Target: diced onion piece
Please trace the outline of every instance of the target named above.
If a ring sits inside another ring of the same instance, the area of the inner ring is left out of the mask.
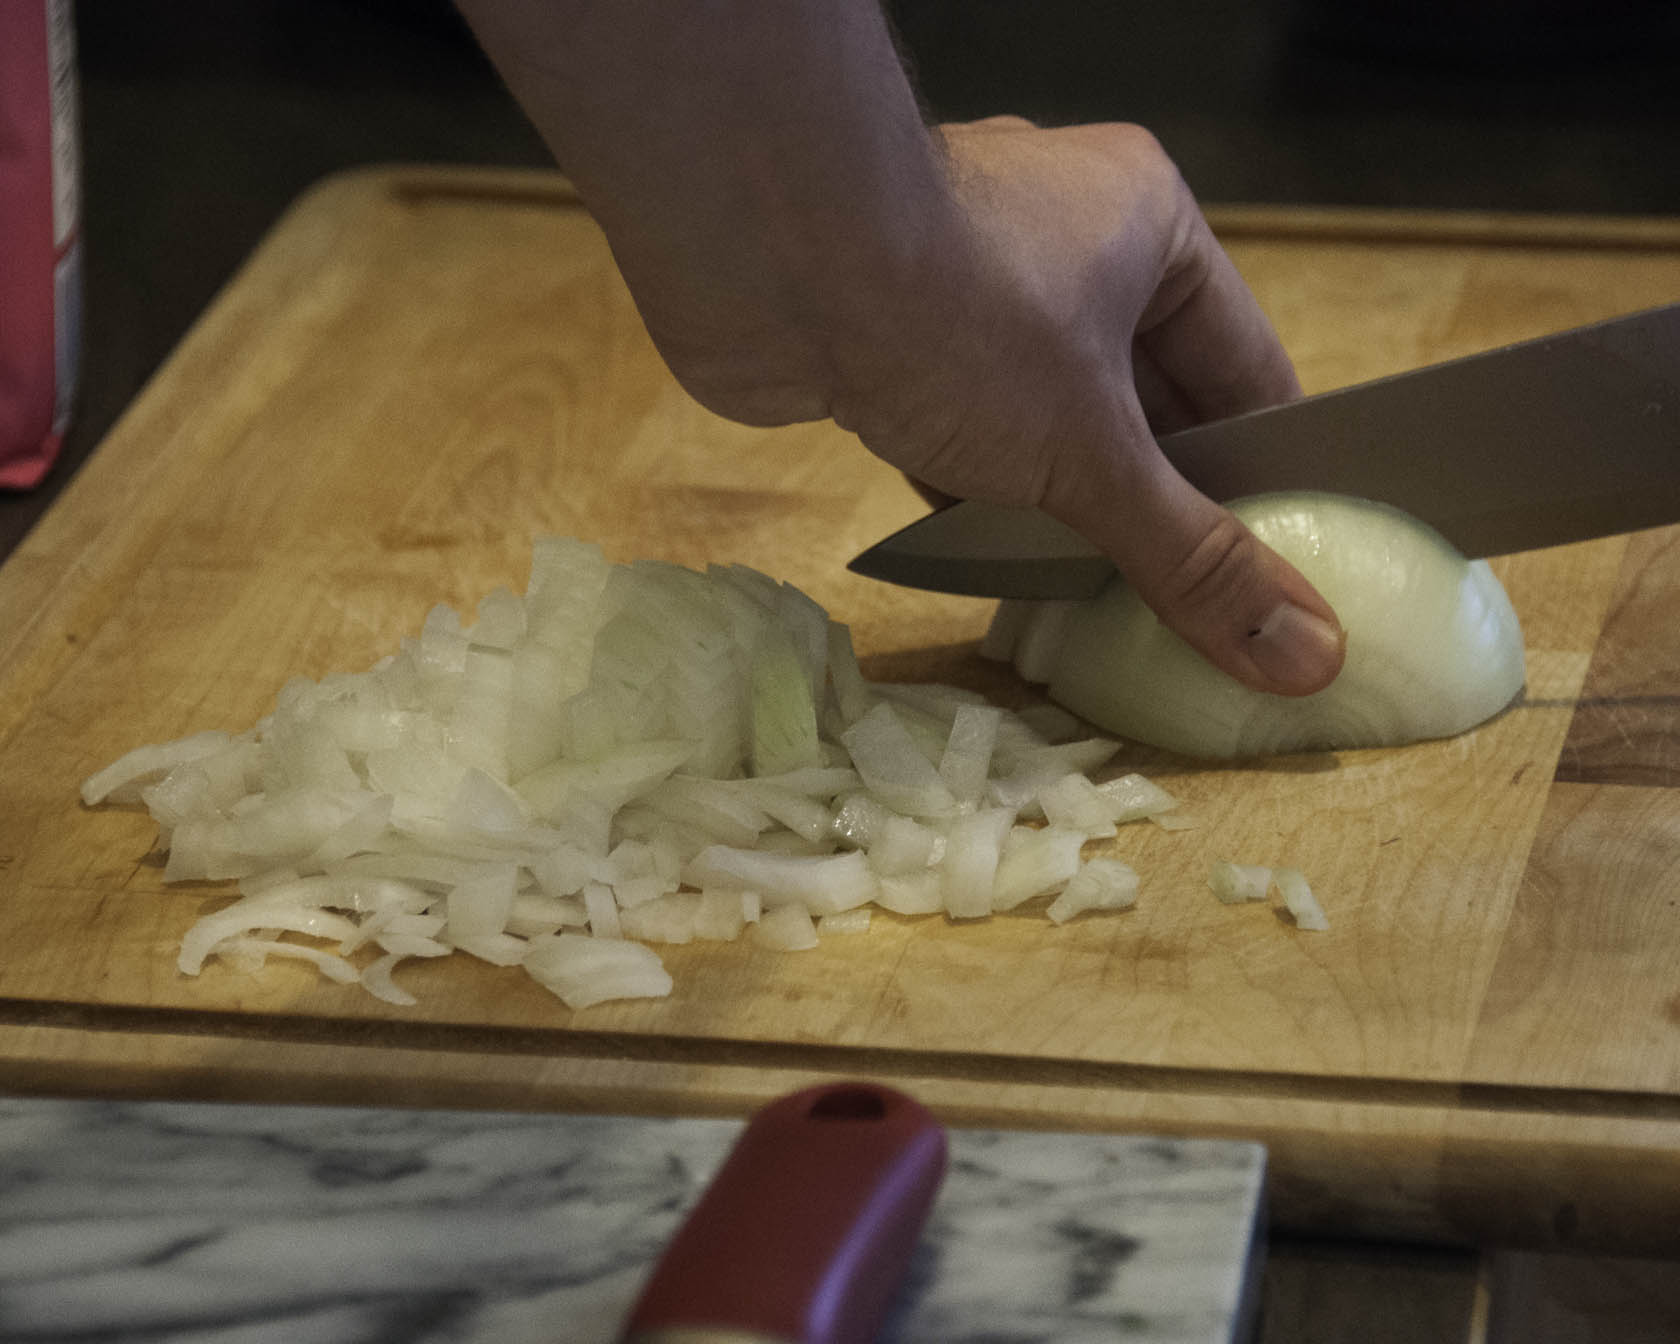
[[[575,799],[583,796],[613,812],[648,790],[682,766],[694,752],[694,743],[684,741],[656,740],[625,745],[596,760],[559,760],[519,781],[515,789],[540,817],[554,821],[564,816]]]
[[[396,985],[392,977],[393,968],[408,954],[397,952],[386,952],[363,969],[360,975],[360,982],[367,991],[382,1000],[397,1006],[408,1007],[414,1006],[419,1002],[412,993]]]
[[[960,818],[951,826],[940,867],[942,900],[946,911],[954,918],[977,918],[992,914],[993,892],[1003,839],[1014,820],[1013,812],[1003,808],[992,808]]]
[[[599,938],[616,939],[623,937],[618,907],[612,889],[604,884],[591,882],[583,888],[582,896],[588,917],[589,928],[592,935]]]
[[[1003,711],[989,705],[964,703],[956,707],[949,736],[938,766],[939,775],[959,804],[978,804],[983,797]]]
[[[804,792],[776,784],[772,779],[732,781],[754,808],[809,841],[825,840],[830,836],[833,819],[832,810],[824,803]],[[854,783],[857,777],[851,772],[834,772],[849,776]],[[793,778],[787,774],[776,778]]]
[[[159,780],[140,789],[139,798],[161,829],[169,830],[191,819],[213,819],[222,813],[214,797],[211,776],[194,761],[186,761],[175,766]]]
[[[269,866],[292,865],[306,858],[358,810],[368,795],[357,791],[306,789],[277,796],[253,794],[245,805],[226,818],[190,820],[175,828],[170,841],[170,857],[165,872],[166,881],[209,880],[243,877]]]
[[[513,699],[514,667],[506,650],[469,646],[463,663],[460,687],[454,698],[448,733],[449,745],[456,758],[497,778],[506,777]]]
[[[578,649],[554,649],[531,638],[512,648],[513,678],[511,693],[511,716],[518,729],[509,736],[507,761],[510,779],[519,780],[556,760],[563,752],[568,719],[566,704],[582,685],[568,691],[577,670]],[[584,663],[583,672],[587,678],[588,666]]]
[[[702,830],[717,842],[742,847],[751,847],[759,834],[770,827],[771,817],[733,788],[729,782],[674,775],[652,788],[640,798],[640,804],[672,820]]]
[[[740,787],[753,796],[759,788],[775,791],[785,791],[816,799],[828,800],[855,789],[861,782],[856,771],[848,767],[817,766],[738,782]]]
[[[873,797],[864,792],[847,796],[835,812],[832,827],[832,834],[844,844],[857,849],[866,849],[871,846],[892,817],[898,814]]]
[[[527,628],[527,615],[524,601],[503,585],[493,590],[478,603],[475,625],[465,633],[473,644],[501,650],[511,650],[523,639]]]
[[[790,636],[779,628],[768,629],[752,662],[750,675],[751,733],[751,760],[754,775],[768,775],[819,765],[820,757],[816,707],[807,667]]]
[[[916,748],[936,770],[949,739],[950,720],[948,711],[924,707],[913,700],[892,696],[887,702]]]
[[[685,869],[685,878],[691,886],[734,886],[759,892],[768,907],[795,903],[813,915],[837,913],[872,901],[879,886],[862,853],[856,852],[825,856],[779,855],[715,845],[699,853]]]
[[[1031,745],[1005,753],[1000,749],[1002,772],[988,783],[988,797],[994,805],[1012,807],[1025,817],[1041,811],[1036,802],[1037,794],[1046,786],[1072,773],[1089,775],[1113,756],[1118,747],[1117,741],[1097,738],[1052,745]]]
[[[469,861],[411,850],[401,852],[357,854],[331,866],[330,876],[388,878],[408,883],[418,887],[441,892],[472,879],[480,870],[480,865]]]
[[[818,935],[866,933],[870,927],[871,913],[868,907],[860,907],[853,910],[822,916],[816,923]]]
[[[556,898],[528,893],[519,893],[515,897],[506,926],[507,933],[522,938],[558,932],[563,927],[586,928],[589,921],[587,909],[581,899]]]
[[[1268,866],[1246,865],[1220,860],[1212,865],[1209,875],[1209,887],[1222,903],[1231,904],[1265,900],[1272,881],[1272,871]]]
[[[250,897],[260,897],[269,903],[346,910],[360,913],[379,912],[419,914],[431,904],[432,898],[413,885],[388,878],[333,875],[316,875],[301,877],[283,870],[272,870],[258,878],[241,879],[241,892]]]
[[[984,695],[966,688],[940,683],[913,683],[894,682],[877,685],[876,691],[902,708],[910,708],[937,721],[944,735],[948,735],[957,712],[964,707],[992,708]]]
[[[1047,909],[1046,914],[1053,921],[1061,925],[1085,910],[1116,910],[1128,908],[1135,904],[1139,887],[1139,875],[1128,865],[1116,859],[1096,858],[1086,862]]]
[[[785,905],[766,910],[753,928],[753,940],[761,945],[783,951],[807,950],[816,947],[819,941],[812,917],[803,907],[795,905]]]
[[[392,815],[394,800],[390,795],[376,794],[369,796],[341,825],[325,837],[308,858],[310,865],[325,869],[353,855],[373,849],[388,827]]]
[[[218,942],[214,950],[217,957],[231,961],[238,959],[242,969],[260,970],[264,961],[271,956],[304,960],[314,964],[325,977],[341,984],[357,983],[359,972],[347,959],[319,948],[272,939],[243,936],[235,936]]]
[[[527,866],[545,894],[557,898],[575,896],[595,875],[594,860],[577,845],[563,842],[542,851],[533,857]]]
[[[1050,825],[1057,828],[1078,831],[1088,837],[1095,838],[1113,836],[1116,832],[1110,802],[1084,774],[1070,773],[1040,789],[1036,799]]]
[[[1272,876],[1280,895],[1299,929],[1307,931],[1325,931],[1329,929],[1329,921],[1303,874],[1295,868],[1280,867],[1274,870]]]
[[[587,683],[590,655],[602,615],[603,594],[611,568],[598,545],[566,537],[544,536],[535,540],[526,599],[528,633],[537,643],[574,653],[570,675],[558,688],[567,696],[579,692]]]
[[[700,939],[723,941],[731,941],[739,937],[748,921],[743,892],[725,888],[709,888],[699,893],[693,920],[693,936]]]
[[[517,830],[491,830],[463,827],[409,807],[408,801],[398,797],[394,804],[390,829],[420,849],[477,863],[500,863],[523,860],[555,842],[557,833],[549,827],[530,827]]]
[[[881,878],[875,903],[885,909],[901,915],[914,916],[937,913],[945,909],[940,873],[936,868],[903,875],[891,875]]]
[[[481,769],[471,767],[461,776],[445,818],[458,827],[483,832],[525,831],[532,819],[530,809],[514,791]]]
[[[668,996],[673,982],[656,953],[643,944],[606,937],[561,934],[550,938],[533,940],[523,964],[528,973],[575,1011],[612,999]]]
[[[1178,807],[1178,799],[1161,786],[1139,774],[1130,773],[1096,784],[1098,791],[1108,800],[1110,820],[1119,825],[1147,818],[1152,818]]]
[[[843,740],[865,785],[878,800],[899,813],[921,817],[948,815],[957,802],[931,762],[924,755],[891,705],[882,701],[843,733]]]
[[[791,831],[776,829],[758,836],[757,847],[761,852],[812,857],[828,856],[836,853],[836,845],[830,840],[810,840]]]
[[[1171,832],[1182,831],[1199,828],[1200,822],[1194,815],[1175,811],[1167,812],[1151,813],[1148,818],[1151,823],[1163,830]]]
[[[389,748],[368,753],[365,762],[367,780],[373,790],[390,795],[430,799],[442,804],[449,799],[468,768],[446,752],[440,739],[435,742],[416,737]]]
[[[518,867],[512,864],[501,864],[488,867],[471,879],[456,886],[447,896],[447,926],[449,937],[458,944],[464,939],[490,937],[504,933],[517,891]]]
[[[452,949],[450,945],[438,942],[428,934],[393,929],[389,926],[399,923],[400,916],[389,921],[387,927],[379,932],[374,941],[387,953],[399,957],[414,957],[427,958],[448,956]]]
[[[1011,835],[1021,835],[1017,843],[1007,845],[998,863],[993,886],[992,909],[999,912],[1013,909],[1033,897],[1061,889],[1078,874],[1081,864],[1081,851],[1087,837],[1082,831],[1053,827],[1016,829]]]
[[[695,938],[701,897],[698,892],[674,892],[632,907],[619,910],[619,919],[622,936],[647,942],[683,944]]]
[[[902,875],[930,867],[942,846],[939,833],[911,818],[894,814],[887,817],[867,850],[868,862],[875,872],[883,876]]]
[[[876,691],[864,678],[859,667],[849,629],[841,623],[830,621],[828,628],[828,654],[829,674],[843,722],[848,725],[864,717],[879,699]]]
[[[432,941],[445,928],[447,921],[446,914],[425,912],[415,913],[399,910],[392,910],[385,921],[382,931],[395,935],[410,936]]]
[[[397,912],[392,909],[368,915],[359,922],[354,933],[340,942],[338,949],[338,955],[348,958],[366,944],[372,943],[394,917]]]
[[[455,947],[492,965],[504,967],[522,964],[529,946],[525,939],[508,933],[465,937],[454,942]]]
[[[603,865],[598,865],[597,871],[612,888],[618,907],[623,910],[651,901],[676,888],[677,882],[667,880],[660,870],[660,861],[652,845],[642,840],[626,839],[614,848]]]
[[[274,868],[239,879],[238,888],[242,896],[253,896],[295,883],[321,883],[327,880],[318,877],[305,879],[293,868]],[[305,900],[300,903],[309,904],[326,904],[325,900]]]

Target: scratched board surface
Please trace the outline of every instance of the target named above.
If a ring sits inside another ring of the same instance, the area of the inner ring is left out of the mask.
[[[850,626],[871,676],[962,683],[1020,704],[1030,693],[974,653],[988,605],[872,584],[843,570],[849,556],[924,510],[903,480],[829,425],[758,431],[725,424],[689,403],[656,359],[592,223],[553,177],[411,170],[340,177],[299,202],[0,575],[0,1084],[17,1089],[729,1112],[815,1075],[862,1072],[900,1080],[965,1121],[1227,1133],[1267,1140],[1284,1219],[1314,1226],[1600,1244],[1680,1243],[1680,533],[1666,529],[1496,561],[1525,626],[1529,671],[1523,699],[1491,724],[1448,742],[1209,768],[1128,747],[1115,765],[1146,770],[1181,797],[1194,830],[1131,826],[1107,846],[1144,876],[1137,909],[1053,927],[1037,908],[975,924],[878,915],[870,930],[796,955],[711,942],[664,949],[673,996],[571,1012],[522,974],[458,957],[399,969],[419,1006],[401,1010],[283,963],[254,978],[216,963],[192,979],[174,969],[180,934],[229,894],[217,883],[166,888],[143,813],[79,806],[78,781],[134,744],[255,722],[289,678],[363,669],[415,632],[433,602],[469,607],[498,584],[522,586],[534,533],[597,539],[612,558],[744,563],[799,585]],[[1320,390],[1680,298],[1680,223],[1224,210],[1214,222],[1289,346],[1309,390]],[[1304,935],[1269,906],[1221,907],[1204,882],[1220,858],[1304,868],[1329,913],[1329,933]]]

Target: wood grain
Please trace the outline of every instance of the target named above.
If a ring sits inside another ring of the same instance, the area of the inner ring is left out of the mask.
[[[1559,781],[1643,785],[1669,789],[1680,783],[1680,691],[1673,670],[1680,665],[1680,625],[1674,619],[1672,594],[1680,587],[1680,536],[1668,528],[1633,538],[1625,555],[1556,773]]]
[[[552,176],[405,170],[337,178],[299,202],[0,574],[0,883],[0,1084],[13,1088],[735,1112],[807,1075],[858,1072],[900,1079],[966,1121],[1241,1134],[1268,1142],[1283,1216],[1304,1227],[1544,1244],[1680,1244],[1680,1026],[1679,821],[1669,800],[1668,697],[1680,694],[1662,623],[1677,598],[1669,530],[1507,558],[1497,565],[1526,626],[1530,669],[1524,699],[1488,726],[1449,742],[1213,769],[1136,750],[1124,755],[1183,797],[1198,829],[1131,828],[1111,845],[1146,876],[1137,910],[1055,928],[1033,913],[964,926],[880,916],[871,932],[796,955],[701,944],[667,950],[673,997],[570,1013],[523,976],[459,958],[400,970],[421,1006],[400,1011],[285,964],[254,980],[217,965],[189,980],[174,971],[173,946],[223,887],[164,888],[143,815],[75,804],[79,779],[135,743],[255,721],[287,678],[363,668],[415,630],[434,601],[468,607],[497,584],[521,585],[534,532],[597,538],[614,558],[745,562],[800,585],[849,624],[874,676],[959,681],[1017,701],[1029,692],[974,656],[987,604],[872,585],[844,571],[850,555],[923,510],[903,480],[829,425],[762,431],[724,424],[686,400],[657,361],[593,226]],[[1654,221],[1523,232],[1521,221],[1378,216],[1308,219],[1240,212],[1215,220],[1314,391],[1680,297],[1680,228]],[[1303,936],[1266,908],[1222,908],[1204,888],[1207,864],[1222,857],[1305,867],[1331,914],[1329,934]]]

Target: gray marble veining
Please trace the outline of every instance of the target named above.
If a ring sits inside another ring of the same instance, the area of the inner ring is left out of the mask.
[[[0,1099],[0,1341],[344,1344],[497,1340],[502,1344],[609,1344],[651,1264],[732,1144],[740,1125],[725,1121]],[[935,1344],[1068,1344],[1121,1340],[1171,1344],[1230,1341],[1242,1299],[1263,1171],[1262,1150],[1238,1143],[953,1130],[950,1170],[884,1339]]]

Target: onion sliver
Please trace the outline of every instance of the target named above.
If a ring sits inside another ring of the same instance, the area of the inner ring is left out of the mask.
[[[342,941],[356,936],[357,926],[349,920],[321,909],[297,905],[284,905],[260,896],[244,899],[225,909],[199,920],[183,938],[178,958],[178,967],[184,974],[197,975],[206,959],[223,940],[245,934],[257,929],[282,930]]]
[[[1059,637],[1052,657],[1044,659],[1051,698],[1115,734],[1195,757],[1234,758],[1301,750],[1396,745],[1461,733],[1503,710],[1523,687],[1524,669],[1521,629],[1508,597],[1485,561],[1468,561],[1429,527],[1392,508],[1361,500],[1321,494],[1279,494],[1241,500],[1231,507],[1259,538],[1296,566],[1335,608],[1347,634],[1347,661],[1334,683],[1311,697],[1285,698],[1252,691],[1210,665],[1158,621],[1130,587],[1117,579],[1102,594],[1057,617]]]
[[[784,951],[808,950],[817,946],[819,941],[815,925],[809,913],[799,906],[787,905],[766,911],[754,927],[753,939],[761,945]]]
[[[794,903],[814,915],[832,914],[855,908],[875,898],[879,883],[861,852],[824,856],[783,855],[713,845],[692,859],[685,873],[686,880],[697,887],[730,886],[759,892],[768,907]]]
[[[132,802],[139,800],[141,787],[162,778],[176,765],[212,755],[226,747],[232,740],[225,731],[207,730],[172,742],[146,745],[133,749],[108,766],[88,778],[81,787],[81,795],[85,804],[92,805],[107,801]]]
[[[563,934],[548,939],[533,939],[524,963],[525,969],[575,1010],[618,997],[657,997],[669,994],[673,983],[655,953],[643,944],[607,937]]]
[[[1219,901],[1226,905],[1265,900],[1272,881],[1272,870],[1266,866],[1240,864],[1227,861],[1219,861],[1212,866],[1209,876],[1209,886]]]
[[[1125,909],[1135,904],[1139,887],[1139,878],[1136,872],[1120,860],[1097,858],[1085,864],[1045,911],[1052,922],[1063,923],[1082,911]]]
[[[1298,928],[1307,931],[1327,931],[1330,923],[1303,874],[1294,868],[1278,868],[1272,874],[1273,880]]]

